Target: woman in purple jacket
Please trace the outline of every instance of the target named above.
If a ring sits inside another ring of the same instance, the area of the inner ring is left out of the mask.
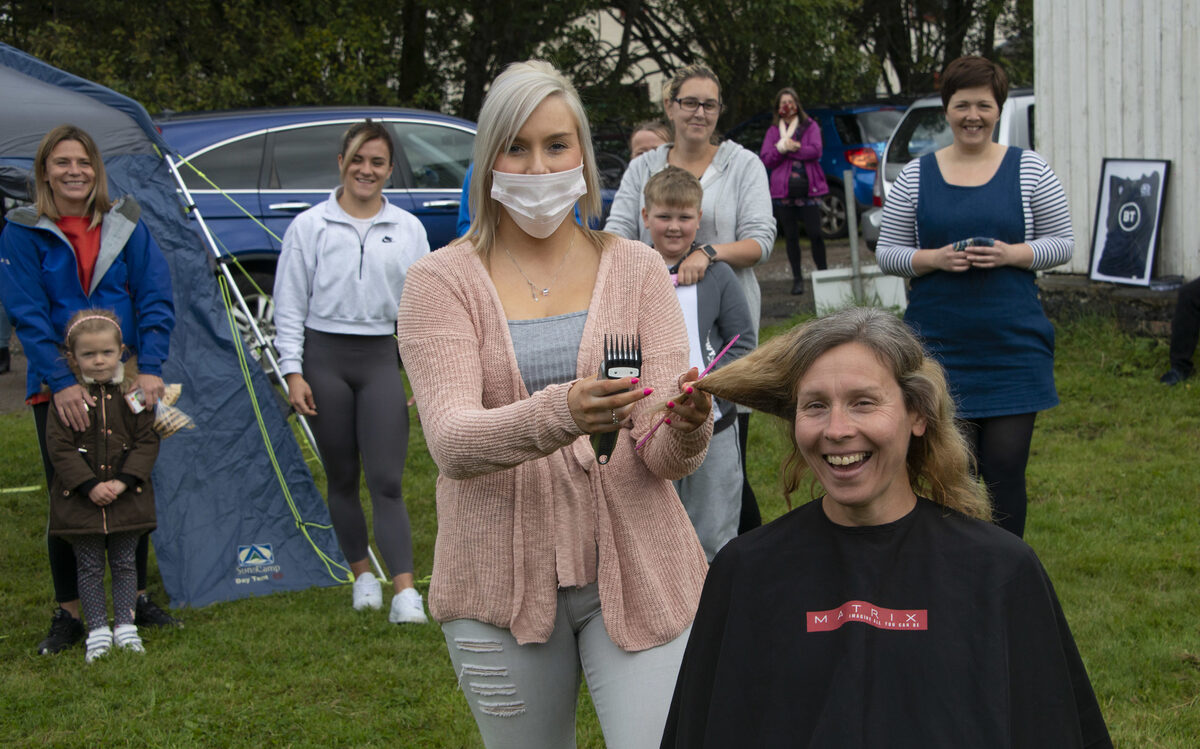
[[[826,269],[825,247],[820,224],[820,198],[830,192],[819,162],[823,148],[820,125],[804,112],[794,89],[785,86],[775,96],[775,118],[765,137],[759,154],[769,173],[770,192],[776,218],[780,224],[786,240],[787,254],[794,278],[791,294],[798,295],[804,293],[798,221],[803,220],[805,232],[809,238],[814,262],[818,269]]]

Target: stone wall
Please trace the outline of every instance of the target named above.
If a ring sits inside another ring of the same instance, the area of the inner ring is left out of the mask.
[[[1176,291],[1155,291],[1147,288],[1095,282],[1082,275],[1045,274],[1039,280],[1042,302],[1048,316],[1056,322],[1064,322],[1087,315],[1115,317],[1121,329],[1131,334],[1168,337],[1177,295]]]

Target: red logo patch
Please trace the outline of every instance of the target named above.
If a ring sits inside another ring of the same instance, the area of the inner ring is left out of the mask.
[[[849,601],[841,606],[827,611],[807,612],[807,632],[834,631],[847,622],[860,622],[883,630],[928,630],[928,614],[926,609],[912,610],[888,609],[863,601]]]

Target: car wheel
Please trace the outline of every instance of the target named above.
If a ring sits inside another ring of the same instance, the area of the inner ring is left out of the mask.
[[[821,231],[823,238],[830,239],[845,237],[847,233],[847,214],[845,200],[842,191],[842,186],[831,181],[829,185],[830,192],[821,197]]]
[[[258,326],[267,342],[273,344],[275,334],[273,298],[270,294],[274,287],[274,278],[272,273],[255,271],[249,273],[250,278],[235,270],[235,281],[245,301],[251,316]],[[261,360],[261,355],[248,318],[242,310],[235,304],[233,314],[237,328],[247,349],[255,360]],[[263,362],[265,370],[267,364]]]

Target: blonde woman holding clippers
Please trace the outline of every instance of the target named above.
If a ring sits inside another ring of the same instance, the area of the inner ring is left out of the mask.
[[[579,678],[583,670],[609,747],[655,747],[706,568],[704,554],[670,482],[701,464],[711,431],[711,401],[698,392],[672,401],[670,425],[638,451],[633,445],[653,427],[660,398],[688,389],[698,373],[688,369],[688,343],[681,313],[662,260],[645,245],[585,228],[599,210],[598,180],[588,122],[574,87],[547,62],[512,64],[492,85],[480,115],[471,198],[474,222],[466,237],[412,266],[399,310],[399,348],[422,412],[425,437],[440,471],[437,492],[439,526],[430,594],[430,613],[442,624],[452,662],[487,747],[573,746]],[[599,379],[605,335],[640,338],[641,368],[637,377]],[[610,461],[598,464],[589,435],[617,433]],[[569,220],[577,203],[583,220]]]

